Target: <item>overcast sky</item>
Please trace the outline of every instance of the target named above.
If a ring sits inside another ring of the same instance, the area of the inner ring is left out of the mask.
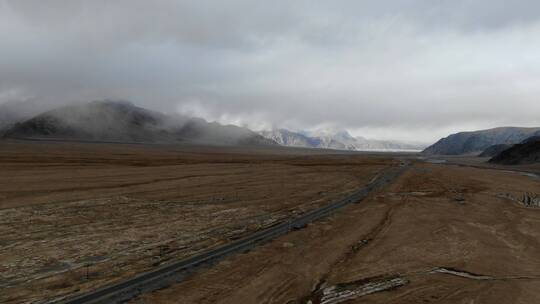
[[[87,101],[106,98],[129,100],[139,105],[166,112],[181,112],[223,122],[245,125],[255,129],[282,127],[294,129],[334,128],[371,138],[432,141],[451,132],[506,125],[540,126],[540,0],[464,0],[294,1],[290,0],[258,1],[168,1],[128,0],[48,1],[0,0],[0,102],[28,99],[50,104]]]

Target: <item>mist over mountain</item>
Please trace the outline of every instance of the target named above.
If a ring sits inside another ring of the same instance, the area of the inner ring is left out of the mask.
[[[274,145],[275,143],[245,128],[230,125],[226,126],[215,123],[209,123],[201,119],[175,115],[168,115],[138,107],[129,102],[104,100],[106,101],[95,101],[83,104],[63,106],[43,113],[29,119],[16,123],[4,132],[4,137],[95,141],[118,142],[168,143],[179,142],[185,142],[206,144],[233,145],[251,144]]]
[[[333,129],[319,129],[315,131],[292,131],[285,129],[275,129],[256,133],[244,127],[208,122],[204,119],[177,114],[168,115],[136,106],[126,101],[103,100],[58,107],[28,118],[30,113],[38,111],[40,107],[32,107],[31,103],[4,104],[0,106],[0,136],[14,138],[28,138],[118,142],[167,143],[181,142],[223,145],[279,145],[297,147],[360,151],[421,151],[425,145],[410,142],[368,139],[358,136],[353,136],[345,130]],[[422,152],[426,154],[456,155],[465,154],[480,154],[486,157],[495,156],[513,145],[540,134],[540,128],[501,127],[486,130],[456,133],[440,140]]]
[[[342,150],[365,151],[418,151],[426,147],[422,144],[399,142],[401,141],[392,141],[372,140],[361,137],[354,137],[346,131],[324,131],[306,132],[308,131],[295,132],[284,129],[275,129],[273,130],[260,132],[260,134],[282,145],[295,147],[318,148]]]
[[[0,133],[14,124],[22,120],[28,119],[52,107],[51,106],[37,101],[30,100],[26,101],[11,101],[0,104]]]
[[[540,128],[503,127],[477,131],[456,133],[441,139],[434,144],[430,146],[423,151],[424,154],[446,155],[479,154],[489,147],[495,145],[506,144],[510,145],[519,143],[535,134],[536,132],[540,132]]]
[[[421,144],[367,139],[362,137],[354,137],[344,130],[332,130],[320,129],[316,131],[305,131],[295,132],[284,129],[277,129],[256,133],[246,128],[233,125],[223,125],[216,122],[208,122],[204,119],[177,114],[168,115],[136,106],[128,101],[102,100],[63,106],[29,117],[30,111],[22,111],[9,105],[12,110],[2,112],[5,121],[9,121],[0,135],[9,138],[20,138],[117,142],[164,143],[182,142],[224,145],[281,145],[285,146],[356,151],[418,151],[425,147]],[[33,108],[34,112],[39,108]]]
[[[330,125],[346,130],[363,130],[353,134],[370,138],[430,142],[460,130],[476,130],[509,125],[537,126],[540,111],[538,78],[540,42],[540,2],[528,0],[508,1],[497,0],[455,1],[352,1],[274,1],[270,2],[240,1],[227,2],[182,1],[40,1],[0,0],[0,36],[2,40],[0,63],[0,104],[10,100],[39,99],[40,103],[56,106],[105,98],[130,100],[141,106],[167,113],[174,111],[225,124],[231,123],[259,130],[268,130],[275,126],[295,131]]]

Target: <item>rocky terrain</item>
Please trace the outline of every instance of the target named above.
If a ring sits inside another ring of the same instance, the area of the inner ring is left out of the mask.
[[[489,147],[494,145],[503,144],[516,144],[540,132],[540,128],[501,127],[492,129],[477,131],[456,133],[440,140],[423,151],[424,154],[433,155],[452,155],[475,154],[479,154]]]
[[[281,145],[295,147],[320,148],[341,150],[364,151],[421,151],[426,146],[416,143],[408,143],[396,141],[388,141],[367,139],[362,137],[353,137],[346,131],[328,132],[330,131],[308,132],[294,132],[284,129],[276,129],[269,131],[263,131],[259,133],[267,138],[275,141]]]
[[[111,142],[146,143],[166,143],[183,142],[224,145],[272,145],[277,144],[245,128],[230,125],[226,126],[215,123],[208,123],[202,119],[177,116],[171,116],[138,107],[128,102],[116,101],[95,101],[86,104],[70,105],[51,110],[15,124],[4,132],[3,137],[12,138],[55,139]]]

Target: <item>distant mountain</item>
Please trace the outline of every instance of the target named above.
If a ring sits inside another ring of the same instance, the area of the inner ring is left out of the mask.
[[[43,113],[24,121],[15,124],[4,133],[4,137],[21,138],[59,139],[93,141],[121,142],[163,143],[186,142],[225,145],[248,144],[273,145],[277,144],[245,128],[234,126],[225,126],[215,123],[208,123],[202,119],[179,116],[170,116],[138,107],[128,102],[120,101],[95,101],[90,103],[60,107]]]
[[[521,164],[540,163],[540,136],[534,136],[527,139],[522,142],[522,143],[514,145],[512,147],[501,152],[488,161],[492,163],[511,165]]]
[[[420,151],[426,147],[426,145],[421,143],[409,142],[398,141],[378,140],[366,139],[362,137],[356,137],[356,144],[357,150],[367,150],[367,151],[371,150],[378,151],[376,150],[385,151],[385,150],[392,151]]]
[[[315,148],[320,148],[342,150],[358,150],[356,145],[356,139],[350,135],[347,131],[338,131],[334,132],[328,131],[318,131],[309,133],[312,138],[320,141],[320,145]]]
[[[269,131],[261,131],[260,134],[266,138],[270,139],[276,142],[281,145],[285,146],[298,147],[317,147],[321,145],[321,140],[316,138],[309,137],[303,134],[294,132],[284,129],[276,129]]]
[[[492,157],[509,148],[513,146],[514,145],[508,144],[496,144],[498,145],[493,145],[485,149],[482,153],[477,156],[481,157]]]
[[[454,155],[471,154],[478,154],[491,146],[501,144],[514,144],[518,143],[540,131],[540,128],[499,127],[499,128],[469,132],[462,132],[454,134],[440,140],[423,151],[424,154]]]
[[[309,132],[295,132],[284,129],[276,129],[269,131],[263,131],[259,133],[267,138],[276,141],[279,145],[298,147],[317,148],[343,150],[364,151],[418,151],[426,146],[419,144],[415,144],[392,141],[370,140],[360,137],[354,137],[345,131],[331,132],[327,131]]]

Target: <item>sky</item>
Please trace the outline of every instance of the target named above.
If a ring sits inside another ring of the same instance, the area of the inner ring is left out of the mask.
[[[540,0],[454,0],[304,1],[300,0],[244,1],[95,0],[89,1],[67,0],[0,0],[0,103],[32,101],[50,105],[105,99],[129,100],[138,105],[167,113],[177,112],[255,129],[288,128],[294,130],[345,129],[354,135],[370,138],[431,142],[450,133],[501,126],[540,126]]]

